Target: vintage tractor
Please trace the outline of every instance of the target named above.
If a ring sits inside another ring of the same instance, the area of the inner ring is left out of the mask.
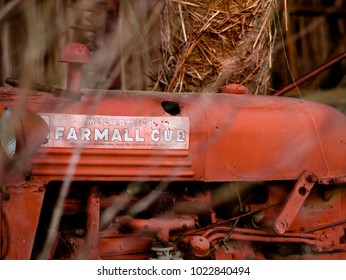
[[[73,44],[66,48],[61,60],[69,63],[68,86],[66,90],[35,84],[31,87],[37,90],[12,87],[0,87],[0,153],[1,259],[346,259],[346,117],[338,111],[325,105],[297,98],[251,95],[240,85],[227,85],[221,93],[195,93],[183,94],[80,89],[80,63],[87,63],[91,56],[83,45]]]

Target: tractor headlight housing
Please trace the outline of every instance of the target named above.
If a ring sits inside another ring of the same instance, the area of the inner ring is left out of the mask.
[[[42,144],[46,141],[49,131],[47,123],[36,113],[26,108],[5,107],[0,118],[0,146],[3,152],[10,161],[14,161],[21,166],[25,165],[29,160],[30,162],[32,156]]]
[[[0,139],[1,147],[6,156],[10,159],[12,159],[15,155],[17,146],[17,142],[15,128],[15,123],[12,117],[12,115],[11,111],[7,108],[5,108],[0,119]]]

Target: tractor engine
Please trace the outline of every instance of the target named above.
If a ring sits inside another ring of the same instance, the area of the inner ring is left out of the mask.
[[[300,99],[250,95],[240,86],[227,86],[222,93],[215,94],[207,93],[179,94],[80,89],[79,69],[75,64],[84,62],[84,57],[73,61],[69,55],[65,60],[73,65],[66,90],[36,84],[32,86],[35,90],[7,87],[0,88],[0,153],[1,259],[235,259],[346,259],[346,253],[346,117],[338,111],[325,105]]]

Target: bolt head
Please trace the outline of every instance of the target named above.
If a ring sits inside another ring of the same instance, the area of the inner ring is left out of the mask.
[[[223,87],[221,91],[223,93],[240,94],[247,94],[248,92],[248,88],[240,84],[228,84]]]
[[[71,43],[66,46],[62,52],[59,61],[61,62],[72,63],[83,64],[87,64],[91,63],[91,55],[89,50],[84,44],[76,43]]]
[[[285,219],[283,219],[279,220],[279,221],[275,223],[274,228],[274,232],[277,234],[284,234],[286,231],[288,227],[288,223],[287,222]]]
[[[194,236],[190,239],[189,244],[189,248],[190,250],[195,256],[200,257],[204,257],[208,255],[209,254],[210,244],[208,240],[205,237],[201,236]]]

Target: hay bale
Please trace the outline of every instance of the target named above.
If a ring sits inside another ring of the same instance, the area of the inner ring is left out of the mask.
[[[273,26],[274,12],[276,8],[277,0],[213,0],[209,1],[203,0],[167,0],[162,16],[162,64],[154,90],[159,90],[171,92],[218,92],[223,85],[230,83],[238,83],[248,87],[251,93],[258,94],[265,94],[269,85],[270,77],[271,57],[270,55],[274,44],[275,30]]]

